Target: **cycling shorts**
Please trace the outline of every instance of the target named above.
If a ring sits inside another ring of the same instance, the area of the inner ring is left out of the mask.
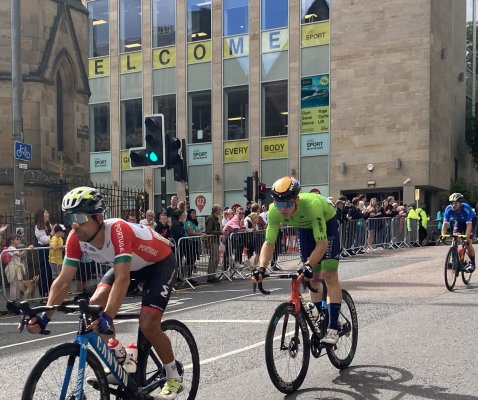
[[[338,269],[340,252],[340,240],[338,222],[335,216],[326,223],[326,227],[328,244],[326,252],[318,264],[312,267],[314,272],[322,271],[337,271]],[[301,260],[305,262],[315,248],[317,243],[314,237],[312,229],[308,229],[298,228],[297,230]]]
[[[172,251],[166,258],[154,264],[145,267],[139,270],[130,272],[130,278],[144,283],[143,287],[142,308],[146,308],[162,315],[165,310],[169,300],[172,288],[177,271],[175,257]],[[101,280],[100,285],[105,285],[112,286],[114,281],[114,268],[110,268],[105,274]]]
[[[463,222],[455,221],[453,227],[453,233],[456,234],[460,234],[458,233],[465,234],[466,230],[466,222],[462,221]],[[476,217],[472,219],[472,230],[470,236],[470,238],[473,238],[473,234],[475,231],[476,226],[477,222],[477,218]]]

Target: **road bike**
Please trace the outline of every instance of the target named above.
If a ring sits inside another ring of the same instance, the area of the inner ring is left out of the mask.
[[[90,322],[99,316],[102,311],[102,307],[89,305],[87,300],[81,298],[76,305],[42,306],[31,308],[28,302],[17,303],[9,302],[8,307],[11,312],[21,313],[22,317],[19,327],[20,333],[29,319],[43,312],[55,310],[65,313],[79,313],[79,328],[72,342],[58,345],[48,350],[38,361],[27,378],[21,399],[26,400],[48,399],[73,400],[97,399],[102,400],[114,399],[148,400],[154,399],[154,391],[159,392],[166,381],[164,368],[158,355],[139,329],[137,339],[138,355],[136,372],[129,375],[117,361],[113,352],[96,332],[86,329]],[[200,363],[198,349],[193,335],[184,324],[176,320],[164,320],[161,325],[162,329],[170,338],[178,369],[182,379],[183,390],[178,394],[177,399],[195,399],[199,384],[200,372]],[[138,313],[124,313],[117,315],[115,319],[130,319],[139,317]],[[116,384],[108,383],[105,368],[109,371],[116,380]]]
[[[291,279],[291,288],[289,300],[281,304],[275,309],[267,330],[265,342],[265,358],[268,372],[272,382],[279,391],[288,394],[297,391],[305,379],[308,370],[311,353],[317,359],[326,353],[333,366],[341,370],[346,368],[351,364],[356,352],[358,337],[358,320],[355,305],[350,295],[346,290],[342,290],[342,301],[339,322],[340,326],[338,343],[334,345],[319,343],[327,331],[329,314],[326,306],[318,310],[318,317],[312,317],[308,310],[300,289],[302,285],[314,292],[319,292],[310,286],[310,281],[304,281],[302,276],[297,273],[290,274],[279,274],[273,276],[282,279],[286,278]],[[324,280],[319,280],[322,286],[322,304],[326,305],[327,290]],[[270,291],[265,290],[260,282],[257,287],[264,295],[269,295]],[[311,333],[309,337],[309,328]],[[325,349],[325,353],[321,352]]]
[[[460,273],[464,284],[468,285],[471,279],[472,273],[465,271],[465,267],[471,262],[465,246],[466,235],[458,234],[454,234],[452,235],[443,235],[442,238],[452,237],[452,242],[446,257],[444,269],[445,285],[449,291],[453,291],[457,278]]]

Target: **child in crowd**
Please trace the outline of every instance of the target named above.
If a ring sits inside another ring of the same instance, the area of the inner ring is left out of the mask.
[[[21,242],[21,235],[12,235],[7,240],[7,246],[5,254],[2,258],[2,261],[6,264],[5,269],[5,273],[10,286],[10,299],[15,300],[19,298],[22,286],[21,281],[28,279],[25,265],[22,259],[26,257],[26,250],[19,251],[18,249],[22,247]],[[33,248],[32,244],[29,248]]]
[[[61,224],[57,224],[54,228],[54,234],[51,238],[50,242],[49,261],[52,271],[52,279],[54,280],[59,275],[63,261],[64,238],[66,230],[65,226]]]

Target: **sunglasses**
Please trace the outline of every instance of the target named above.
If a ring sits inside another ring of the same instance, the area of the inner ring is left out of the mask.
[[[284,209],[293,208],[295,204],[293,201],[275,201],[274,203],[276,207],[276,208],[280,209]]]
[[[72,214],[67,214],[64,216],[67,223],[71,224],[74,223],[81,225],[87,222],[89,218],[89,214],[84,214],[74,213]]]
[[[236,214],[241,215],[245,214],[243,213],[245,212],[239,212]]]

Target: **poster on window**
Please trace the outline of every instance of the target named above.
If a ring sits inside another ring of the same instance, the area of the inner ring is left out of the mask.
[[[301,133],[310,133],[327,132],[329,129],[329,75],[327,74],[310,77],[301,79]]]

